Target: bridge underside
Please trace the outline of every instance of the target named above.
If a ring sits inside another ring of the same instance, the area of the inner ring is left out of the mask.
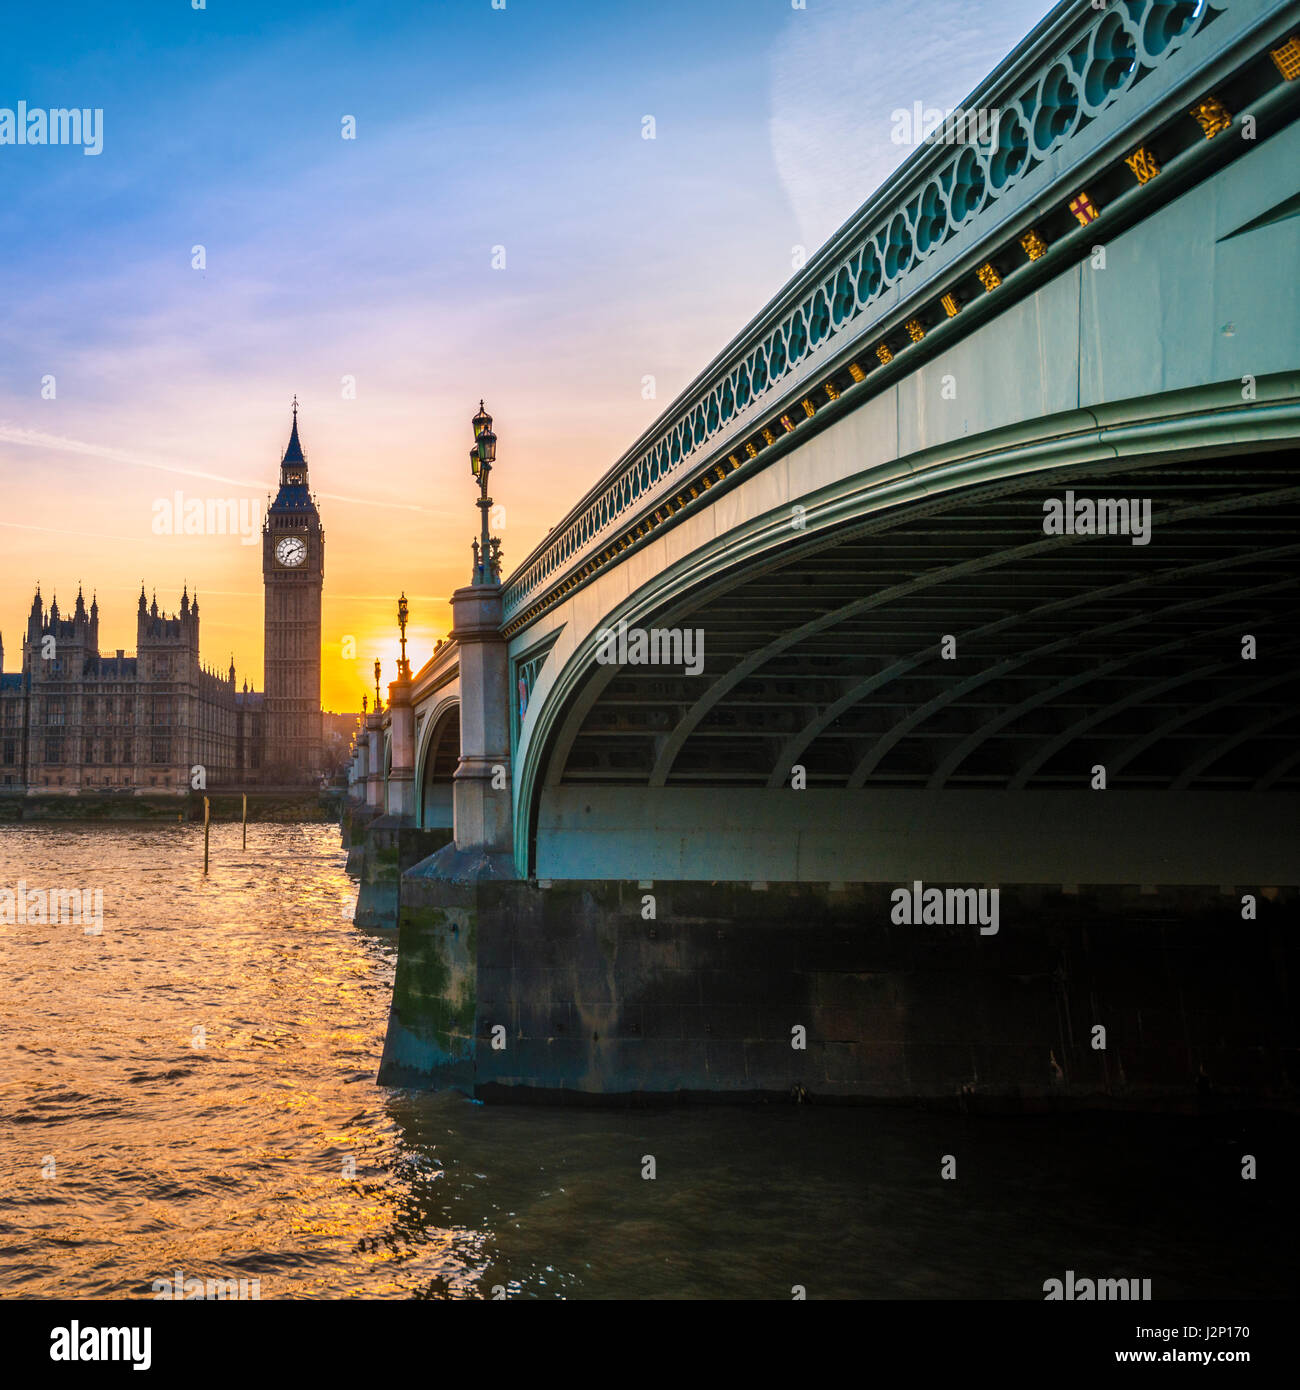
[[[1279,822],[1300,788],[1300,627],[1293,618],[1300,573],[1300,469],[1294,449],[1139,465],[1122,461],[1043,474],[884,514],[830,533],[809,522],[767,566],[729,577],[643,625],[701,630],[705,663],[699,676],[660,666],[595,666],[567,727],[554,742],[537,816],[535,872],[542,878],[899,879],[939,865],[982,881],[1060,882],[1060,836],[1071,834],[1093,857],[1078,870],[1091,882],[1297,882],[1293,852]],[[1087,526],[1086,502],[1125,498],[1136,530],[1150,501],[1148,535],[1045,534],[1046,502],[1068,502],[1077,527]]]

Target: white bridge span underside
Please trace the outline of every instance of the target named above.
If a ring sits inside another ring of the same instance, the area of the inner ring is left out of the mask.
[[[1079,836],[1095,847],[1094,882],[1222,882],[1204,848],[1229,811],[1241,852],[1230,862],[1251,882],[1297,882],[1296,855],[1277,830],[1286,783],[1271,796],[1188,790],[1175,809],[1164,791],[1015,790],[943,787],[929,792],[873,783],[870,769],[853,785],[796,792],[765,778],[760,785],[684,785],[672,729],[663,731],[649,765],[623,776],[575,782],[569,761],[587,720],[619,673],[595,662],[598,633],[624,617],[630,625],[678,626],[745,577],[778,568],[794,549],[887,530],[894,515],[941,517],[969,496],[1063,491],[1075,476],[1093,480],[1091,495],[1106,495],[1098,479],[1204,460],[1265,456],[1292,460],[1300,431],[1300,217],[1268,217],[1300,188],[1300,127],[1291,126],[1105,245],[1105,269],[1079,262],[901,380],[595,576],[512,638],[510,656],[518,662],[554,639],[537,676],[512,761],[516,868],[544,878],[662,877],[832,881],[907,877],[916,866],[908,841],[925,840],[928,874],[1059,882],[1054,847]],[[1241,579],[1232,556],[1205,549],[1184,568],[1226,571],[1222,583],[1277,597],[1286,581],[1282,569]],[[1255,489],[1260,552],[1277,543],[1267,523],[1292,502],[1277,463]],[[1230,629],[1240,613],[1207,613],[1204,626]],[[699,679],[701,694],[727,673],[711,665]],[[1099,590],[1111,580],[1109,559],[1096,564]],[[1196,510],[1195,489],[1169,503]],[[1027,526],[1017,544],[1044,541]],[[805,509],[802,530],[791,524],[796,505]]]

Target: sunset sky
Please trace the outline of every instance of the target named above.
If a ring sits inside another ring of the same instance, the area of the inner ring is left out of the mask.
[[[448,628],[450,591],[469,581],[476,491],[467,466],[471,416],[484,396],[500,439],[491,492],[503,507],[506,573],[791,275],[793,247],[817,248],[911,150],[890,142],[892,109],[956,105],[1049,8],[1044,0],[1006,0],[974,17],[964,0],[723,0],[658,0],[652,4],[543,0],[328,3],[151,0],[132,6],[53,3],[9,9],[0,68],[0,106],[103,108],[103,150],[0,145],[0,630],[14,671],[34,585],[69,609],[80,581],[101,603],[101,647],[133,649],[140,580],[170,613],[186,581],[202,600],[202,657],[262,689],[261,548],[235,537],[154,535],[155,502],[175,496],[266,500],[288,436],[292,395],[326,533],[323,706],[356,710],[377,654],[392,680],[398,591],[410,597],[415,667]]]

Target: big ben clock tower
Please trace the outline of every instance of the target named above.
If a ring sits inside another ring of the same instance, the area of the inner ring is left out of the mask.
[[[291,436],[281,464],[279,491],[267,514],[263,529],[263,567],[265,598],[264,728],[265,732],[264,775],[270,781],[295,782],[314,780],[323,768],[321,708],[321,607],[324,537],[319,515],[308,486],[308,467],[299,442],[295,396]]]

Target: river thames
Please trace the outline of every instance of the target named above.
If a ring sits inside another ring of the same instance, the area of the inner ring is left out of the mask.
[[[335,825],[253,825],[244,851],[238,826],[214,826],[211,871],[204,878],[201,826],[0,826],[0,888],[102,890],[103,930],[31,920],[0,924],[0,1294],[11,1298],[152,1298],[159,1279],[253,1280],[259,1298],[792,1298],[801,1287],[809,1298],[1042,1298],[1044,1281],[1066,1275],[1151,1279],[1154,1297],[1281,1297],[1290,1286],[1290,1248],[1276,1237],[1291,1209],[1284,1187],[1295,1123],[1261,1116],[978,1117],[903,1108],[774,1105],[595,1109],[482,1105],[459,1096],[379,1088],[375,1082],[393,980],[396,935],[352,926],[354,892]],[[1242,1182],[1239,1158],[1256,1154],[1260,1178]],[[940,1179],[944,1155],[956,1157],[956,1180]]]

